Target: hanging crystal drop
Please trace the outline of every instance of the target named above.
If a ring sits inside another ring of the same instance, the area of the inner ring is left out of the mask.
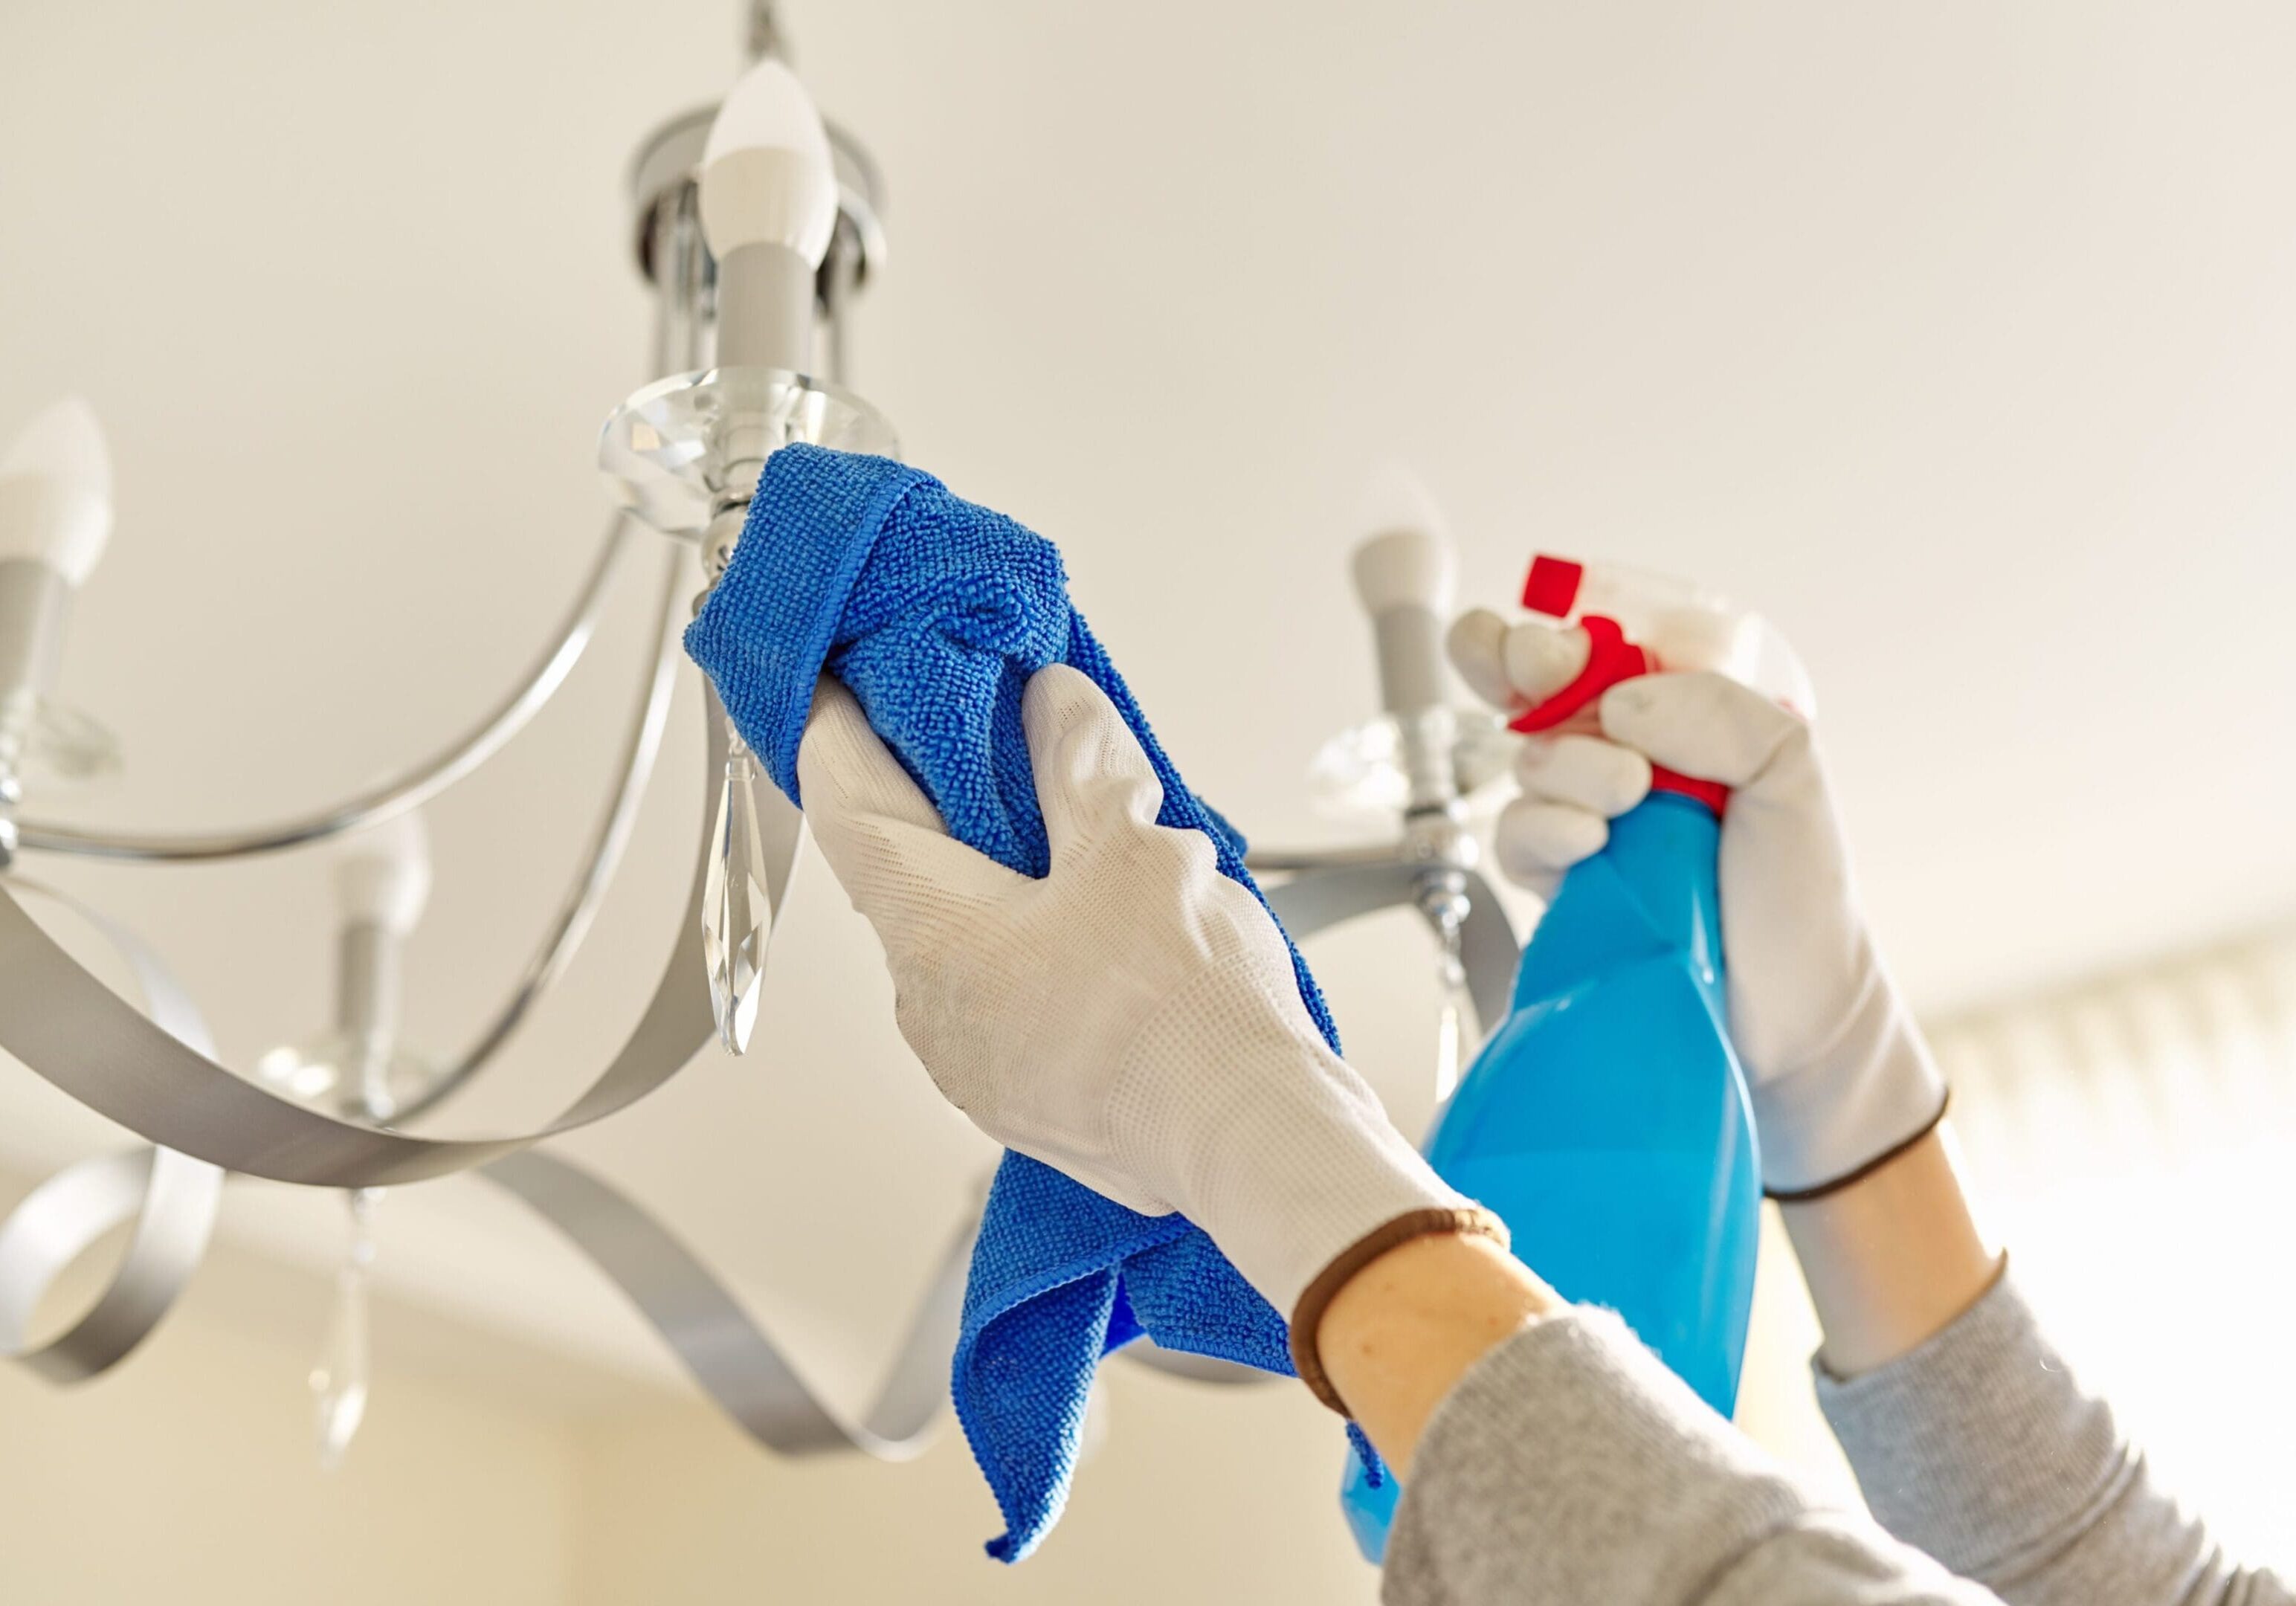
[[[737,734],[732,735],[718,806],[703,907],[703,933],[712,1006],[721,1043],[730,1053],[744,1053],[756,1023],[761,993],[763,955],[771,913],[769,900],[761,880],[764,855],[756,798],[758,766],[753,756]]]
[[[315,1402],[318,1462],[323,1471],[338,1468],[364,1417],[369,1393],[371,1371],[368,1287],[375,1250],[372,1215],[381,1190],[354,1190],[346,1195],[351,1223],[350,1242],[337,1274],[333,1307],[322,1351],[308,1378]]]
[[[1439,1102],[1448,1099],[1456,1088],[1465,1061],[1479,1041],[1469,1021],[1474,1019],[1472,997],[1460,951],[1460,933],[1456,924],[1444,927],[1438,966],[1441,1001],[1439,1016],[1434,1091]]]
[[[1447,993],[1439,1013],[1435,1077],[1435,1096],[1439,1102],[1447,1100],[1457,1086],[1461,1057],[1460,1037],[1461,1020],[1455,1003]]]

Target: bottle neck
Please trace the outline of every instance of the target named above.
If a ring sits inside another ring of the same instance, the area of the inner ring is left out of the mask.
[[[1731,789],[1720,783],[1699,779],[1658,766],[1652,766],[1652,793],[1668,794],[1695,801],[1718,818],[1726,809]]]
[[[1607,847],[1570,872],[1527,948],[1517,981],[1516,1007],[1562,996],[1622,967],[1641,963],[1685,963],[1719,1013],[1722,965],[1718,872],[1719,822],[1712,807],[1697,798],[1656,790],[1644,802],[1612,822]]]

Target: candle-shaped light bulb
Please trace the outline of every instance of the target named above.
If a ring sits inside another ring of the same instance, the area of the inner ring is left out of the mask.
[[[838,193],[827,132],[808,92],[784,63],[768,58],[747,71],[721,106],[706,144],[699,184],[701,225],[718,265],[717,358],[719,368],[772,368],[802,374],[811,369],[818,272],[837,224]],[[729,459],[739,464],[780,443],[749,439],[738,426],[725,446]],[[747,499],[748,484],[732,486],[735,501]],[[754,479],[742,470],[731,476],[736,481]]]
[[[1367,537],[1354,551],[1351,570],[1359,599],[1375,626],[1383,703],[1389,712],[1404,716],[1446,703],[1440,640],[1455,600],[1456,565],[1439,510],[1423,486],[1406,470],[1392,466],[1380,471],[1366,488],[1364,512]]]
[[[700,184],[700,214],[711,250],[721,261],[746,245],[772,244],[793,252],[817,270],[832,237],[838,213],[838,196],[831,146],[820,114],[800,80],[782,61],[767,58],[747,70],[721,106],[705,146]]]
[[[1448,859],[1467,846],[1448,823],[1462,799],[1491,800],[1513,762],[1516,742],[1492,716],[1452,707],[1442,640],[1456,598],[1457,566],[1447,522],[1436,499],[1416,475],[1398,463],[1387,463],[1371,474],[1357,502],[1356,527],[1364,536],[1351,555],[1355,591],[1373,626],[1382,717],[1342,733],[1323,745],[1309,769],[1319,801],[1346,813],[1400,811],[1441,838],[1420,839],[1415,847]]]
[[[317,1038],[270,1050],[256,1064],[258,1077],[297,1100],[365,1120],[386,1120],[426,1095],[439,1079],[435,1067],[399,1045],[402,947],[422,917],[432,885],[428,839],[421,813],[410,811],[348,837],[329,848],[339,914],[334,1026]]]
[[[338,897],[345,926],[373,926],[403,938],[421,920],[432,884],[427,831],[420,811],[409,811],[351,837],[343,849],[335,872]]]
[[[112,529],[111,471],[103,433],[94,411],[84,399],[73,396],[53,404],[34,418],[0,454],[0,561],[31,558],[50,566],[72,587],[81,586],[101,557]]]
[[[1358,596],[1373,622],[1382,707],[1396,724],[1408,812],[1442,808],[1459,793],[1453,751],[1456,724],[1449,707],[1441,643],[1456,592],[1456,561],[1434,499],[1409,471],[1393,466],[1376,474],[1366,489],[1364,512],[1369,537],[1354,549],[1352,572]]]
[[[1379,469],[1366,485],[1362,500],[1359,526],[1366,537],[1353,555],[1353,576],[1361,602],[1374,619],[1397,606],[1419,606],[1447,619],[1456,592],[1456,565],[1446,520],[1432,495],[1416,475],[1397,463]]]

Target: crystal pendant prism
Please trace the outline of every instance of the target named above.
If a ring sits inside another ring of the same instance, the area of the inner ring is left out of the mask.
[[[1450,1099],[1482,1037],[1482,1022],[1464,962],[1465,929],[1473,910],[1464,868],[1429,866],[1414,876],[1414,897],[1437,940],[1436,976],[1439,996],[1433,1089],[1439,1106]]]
[[[1465,1062],[1478,1044],[1478,1035],[1469,1022],[1473,1020],[1473,1003],[1455,933],[1450,933],[1438,966],[1441,999],[1439,1014],[1435,1082],[1437,1102],[1447,1100],[1456,1090]]]
[[[369,1394],[371,1372],[368,1287],[375,1250],[372,1217],[381,1190],[354,1190],[346,1195],[351,1223],[350,1242],[336,1278],[333,1305],[322,1349],[308,1381],[315,1400],[317,1455],[322,1470],[332,1471],[340,1465],[364,1418]]]
[[[736,733],[731,737],[714,824],[703,905],[703,936],[712,1006],[721,1043],[730,1053],[744,1053],[754,1030],[762,989],[764,952],[773,910],[763,881],[765,860],[756,794],[758,774],[755,758]]]

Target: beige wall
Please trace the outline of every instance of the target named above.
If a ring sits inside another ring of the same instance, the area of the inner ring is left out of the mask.
[[[1376,1576],[1356,1558],[1334,1511],[1341,1441],[1333,1422],[1295,1388],[1208,1389],[1119,1364],[1109,1368],[1108,1437],[1080,1473],[1070,1511],[1039,1554],[1015,1570],[988,1561],[979,1546],[1001,1526],[985,1486],[954,1428],[917,1463],[783,1460],[760,1454],[700,1404],[570,1372],[498,1335],[453,1331],[439,1318],[386,1303],[376,1311],[380,1365],[370,1419],[343,1470],[324,1476],[313,1465],[304,1375],[324,1291],[313,1279],[258,1270],[227,1251],[152,1342],[111,1378],[67,1392],[0,1367],[0,1603],[395,1606],[678,1606],[749,1599],[852,1603],[1250,1601],[1275,1605],[1374,1602]],[[2227,1531],[2272,1554],[2284,1535],[2241,1507],[2238,1445],[2198,1431],[2230,1411],[2178,1408],[2177,1369],[2126,1341],[2128,1324],[2084,1297],[2107,1288],[2041,1215],[2012,1212],[2010,1225],[2077,1350],[2095,1357]],[[1742,1426],[1814,1476],[1847,1493],[1847,1473],[1811,1403],[1805,1359],[1816,1334],[1785,1245],[1768,1239],[1739,1415]],[[2222,1286],[2235,1287],[2230,1244],[2206,1266]],[[2108,1235],[2124,1244],[2142,1238],[2137,1208]]]
[[[324,1310],[324,1285],[225,1250],[155,1339],[111,1377],[68,1391],[0,1367],[0,1603],[175,1602],[182,1606],[624,1606],[767,1599],[865,1603],[1201,1600],[1346,1604],[1376,1599],[1376,1575],[1357,1558],[1335,1512],[1342,1441],[1333,1420],[1293,1387],[1209,1389],[1119,1364],[1109,1368],[1108,1436],[1081,1471],[1070,1509],[1041,1553],[1017,1569],[989,1562],[980,1547],[1002,1524],[955,1425],[920,1462],[896,1467],[853,1459],[794,1462],[762,1454],[699,1403],[572,1374],[497,1334],[468,1332],[395,1303],[377,1306],[377,1386],[366,1424],[342,1470],[322,1475],[313,1463],[304,1374]],[[1769,1253],[1742,1415],[1758,1434],[1823,1468],[1833,1453],[1809,1405],[1801,1364],[1811,1328],[1784,1256]]]
[[[1376,1576],[1356,1558],[1333,1511],[1341,1440],[1329,1415],[1291,1388],[1211,1390],[1121,1366],[1111,1369],[1111,1438],[1085,1470],[1070,1508],[1046,1550],[1017,1570],[988,1561],[980,1546],[1000,1525],[987,1489],[954,1427],[920,1463],[790,1462],[760,1454],[703,1407],[677,1401],[595,1416],[530,1400],[511,1404],[411,1366],[382,1367],[366,1425],[340,1472],[314,1468],[301,1331],[265,1337],[212,1299],[176,1317],[119,1372],[91,1387],[60,1391],[13,1368],[0,1369],[0,1601],[12,1606],[168,1602],[192,1606],[622,1606],[760,1599],[847,1602],[1147,1601],[1373,1602]],[[386,1338],[400,1312],[377,1311]]]
[[[359,1602],[577,1606],[783,1600],[849,1603],[1215,1601],[1370,1602],[1377,1580],[1354,1556],[1333,1509],[1341,1450],[1333,1422],[1294,1388],[1214,1390],[1112,1365],[1107,1440],[1081,1472],[1070,1512],[1036,1559],[1006,1570],[979,1553],[999,1520],[955,1431],[916,1464],[785,1461],[761,1454],[689,1397],[652,1393],[392,1305],[377,1310],[381,1369],[371,1421],[342,1473],[323,1478],[312,1467],[303,1376],[324,1289],[226,1250],[204,1270],[185,1308],[115,1377],[67,1394],[0,1368],[0,1602]],[[1972,1166],[2030,1288],[2078,1364],[2105,1381],[2162,1465],[2242,1554],[2291,1554],[2284,1477],[2259,1448],[2296,1435],[2296,1402],[2276,1388],[2272,1338],[2290,1324],[2284,1289],[2251,1274],[2247,1239],[2221,1225],[2273,1214],[2296,1086],[2271,1074],[2271,1094],[2214,1107],[2193,1093],[2164,1127],[2160,1076],[2182,1087],[2229,1086],[2241,1053],[2285,1066],[2292,1017],[2279,1005],[2252,1032],[2155,1053],[2130,1037],[2127,1065],[2092,1056],[2077,1076],[2053,1050],[2071,1014],[2050,1000],[1939,1033],[1940,1053],[1964,1093]],[[1806,1364],[1816,1326],[1775,1220],[1766,1247],[1739,1420],[1758,1438],[1838,1490],[1848,1478],[1811,1401]],[[2212,1344],[2226,1364],[2194,1372],[2184,1307],[2130,1312],[2125,1268],[2170,1265],[2211,1294]],[[2030,1038],[2021,1081],[1977,1049]],[[2133,1008],[2151,987],[2122,980],[2110,996]],[[2250,977],[2287,999],[2285,966]]]
[[[345,1466],[331,1475],[316,1471],[305,1378],[316,1318],[267,1338],[197,1294],[136,1356],[95,1384],[60,1390],[15,1367],[0,1367],[0,1599],[12,1606],[301,1606],[561,1605],[569,1600],[570,1543],[578,1515],[572,1430],[562,1420],[402,1367],[381,1374],[365,1429]]]
[[[954,1430],[921,1463],[898,1468],[850,1461],[796,1463],[758,1455],[718,1420],[698,1408],[655,1415],[583,1436],[578,1606],[727,1600],[770,1587],[791,1600],[864,1602],[1144,1602],[1169,1600],[1342,1605],[1376,1600],[1376,1574],[1357,1558],[1336,1512],[1341,1438],[1331,1416],[1289,1385],[1218,1391],[1119,1364],[1109,1367],[1109,1439],[1079,1474],[1070,1510],[1039,1553],[1014,1570],[987,1561],[978,1546],[1001,1526],[982,1479]],[[1847,1473],[1811,1400],[1805,1360],[1816,1331],[1781,1237],[1769,1241],[1740,1416],[1752,1432],[1837,1487],[1848,1488]]]
[[[987,1560],[980,1545],[1002,1527],[982,1479],[954,1431],[917,1463],[890,1467],[852,1461],[799,1463],[759,1456],[707,1413],[689,1410],[589,1435],[584,1442],[578,1606],[748,1598],[850,1602],[1147,1602],[1165,1600],[1347,1604],[1376,1600],[1376,1575],[1356,1556],[1335,1512],[1343,1445],[1336,1422],[1300,1391],[1285,1386],[1218,1391],[1121,1365],[1110,1367],[1110,1438],[1080,1474],[1068,1512],[1043,1550],[1014,1569]]]

